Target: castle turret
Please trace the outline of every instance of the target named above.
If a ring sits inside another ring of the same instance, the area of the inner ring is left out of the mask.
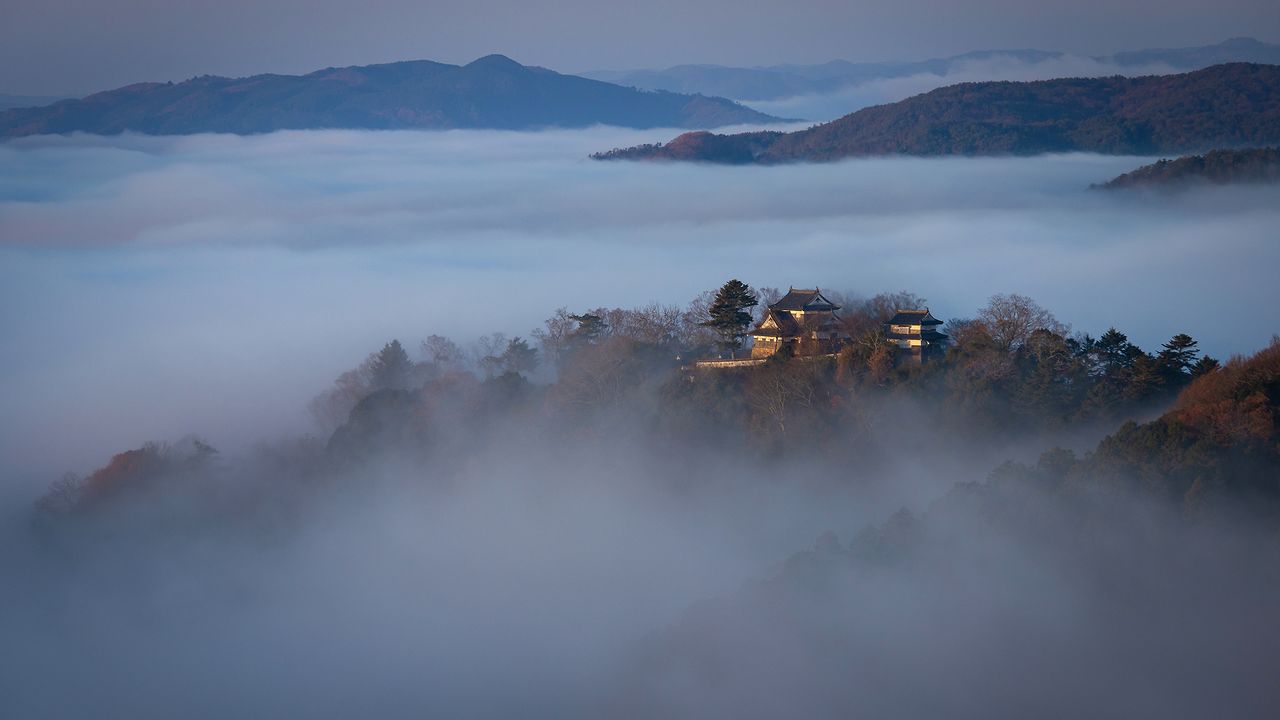
[[[891,319],[884,324],[884,331],[887,341],[896,347],[901,354],[918,363],[941,354],[949,337],[936,329],[944,323],[932,316],[928,308],[921,309],[899,309]]]
[[[818,289],[791,289],[786,295],[768,307],[761,322],[751,333],[753,339],[752,358],[768,357],[788,346],[797,355],[836,352],[848,341],[849,337],[836,311],[840,308],[823,296]]]

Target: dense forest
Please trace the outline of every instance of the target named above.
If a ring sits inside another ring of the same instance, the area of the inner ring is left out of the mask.
[[[1096,336],[1075,332],[1025,295],[996,295],[971,318],[949,320],[950,343],[944,355],[923,364],[905,362],[885,339],[883,323],[900,307],[924,306],[924,299],[908,292],[845,299],[841,318],[852,340],[834,356],[808,357],[781,353],[760,367],[693,370],[692,359],[725,351],[712,319],[715,296],[709,291],[684,308],[657,305],[636,309],[598,308],[574,314],[562,308],[527,338],[489,334],[465,350],[451,339],[433,334],[419,343],[417,361],[396,339],[341,376],[310,405],[322,437],[302,444],[308,448],[304,467],[320,472],[388,454],[441,468],[500,439],[501,429],[515,424],[551,443],[586,442],[600,434],[620,434],[647,442],[749,455],[781,466],[798,457],[818,457],[835,468],[848,461],[864,473],[895,446],[894,432],[909,429],[911,436],[962,438],[977,448],[1062,436],[1083,428],[1107,428],[1166,408],[1193,380],[1216,372],[1220,362],[1200,353],[1194,338],[1180,333],[1152,352],[1141,349],[1114,327]],[[165,471],[168,455],[158,444],[124,453],[83,480],[65,479],[44,507],[73,508]],[[213,449],[198,440],[181,463],[201,462],[215,456]],[[779,291],[763,287],[756,315]]]
[[[1215,150],[1205,154],[1185,156],[1174,159],[1163,159],[1119,176],[1099,186],[1106,189],[1143,188],[1180,188],[1195,184],[1244,184],[1280,182],[1280,148],[1253,148],[1236,150]]]
[[[1280,516],[1280,340],[1250,359],[1238,358],[1192,382],[1171,410],[1150,423],[1128,423],[1082,458],[1062,448],[1045,452],[1035,464],[1004,464],[983,481],[960,483],[921,514],[902,509],[884,522],[820,536],[813,549],[790,556],[772,576],[698,605],[651,643],[622,684],[617,706],[642,709],[640,716],[693,717],[705,714],[765,717],[783,710],[834,717],[850,714],[968,717],[1045,712],[1088,717],[1269,715],[1278,691],[1256,664],[1272,661],[1280,638],[1272,621],[1280,576],[1276,521]]]
[[[705,132],[687,133],[667,143],[612,150],[594,155],[596,159],[692,160],[733,164],[836,160],[849,157],[880,155],[1027,155],[1056,152],[1087,152],[1144,155],[1280,143],[1280,66],[1233,63],[1182,74],[1143,77],[1071,78],[1030,82],[964,83],[945,87],[895,103],[862,109],[839,119],[796,132],[719,135]]]

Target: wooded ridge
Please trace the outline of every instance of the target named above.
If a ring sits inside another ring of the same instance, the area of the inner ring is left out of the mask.
[[[699,161],[732,164],[826,161],[852,157],[883,155],[1027,155],[1068,152],[1144,155],[1190,152],[1280,143],[1280,66],[1234,63],[1181,74],[1143,77],[1069,78],[1042,81],[966,83],[945,87],[895,103],[866,108],[833,121],[793,133],[759,132],[725,135],[702,132],[686,133],[667,143],[617,149],[592,155],[597,159],[645,159]]]

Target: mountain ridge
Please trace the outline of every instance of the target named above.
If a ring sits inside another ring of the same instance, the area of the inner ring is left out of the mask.
[[[774,122],[778,119],[722,98],[637,90],[518,63],[503,55],[487,55],[463,66],[420,60],[364,66],[330,67],[302,75],[262,74],[237,78],[203,75],[180,82],[141,82],[46,106],[0,111],[0,136],[15,137],[28,135],[79,132],[107,135],[129,131],[160,135],[211,132],[249,134],[288,129],[352,128],[359,129],[531,129],[549,127],[582,127],[599,124],[639,128],[669,127],[704,128],[736,124]]]
[[[794,132],[760,132],[720,135],[704,132],[683,134],[668,143],[621,148],[593,155],[595,159],[644,159],[689,160],[733,164],[836,160],[849,157],[881,155],[1030,155],[1055,152],[1090,152],[1141,155],[1194,152],[1211,149],[1280,143],[1280,66],[1234,63],[1181,74],[1143,77],[1073,78],[1024,82],[1000,81],[951,85],[898,102],[866,108],[827,123]]]

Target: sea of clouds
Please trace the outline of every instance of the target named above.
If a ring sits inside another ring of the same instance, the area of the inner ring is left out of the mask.
[[[431,332],[465,341],[492,330],[526,335],[556,308],[681,303],[735,275],[757,286],[813,285],[867,295],[886,290],[916,291],[943,318],[971,316],[994,292],[1025,292],[1080,330],[1097,334],[1114,324],[1150,350],[1175,332],[1190,332],[1219,357],[1264,346],[1276,327],[1279,205],[1275,188],[1202,188],[1180,194],[1106,194],[1087,189],[1148,159],[1070,155],[1020,159],[866,159],[826,165],[740,168],[596,162],[585,158],[591,150],[664,139],[672,133],[600,129],[541,133],[295,132],[258,136],[38,138],[0,145],[0,704],[20,717],[599,717],[648,646],[679,625],[690,606],[732,593],[750,578],[769,577],[779,561],[833,528],[843,540],[904,504],[920,512],[956,480],[977,479],[1009,455],[974,458],[953,439],[907,435],[913,449],[878,484],[810,457],[786,474],[744,458],[634,444],[629,435],[555,445],[495,432],[496,440],[451,472],[375,460],[336,483],[292,482],[263,461],[246,461],[248,445],[309,431],[306,402],[390,337],[412,349]],[[1163,708],[1186,697],[1268,700],[1270,576],[1179,552],[1190,574],[1118,555],[1122,573],[1079,573],[1073,563],[1044,567],[1042,556],[980,526],[960,531],[958,572],[892,571],[832,596],[831,611],[817,614],[808,605],[763,613],[746,632],[688,636],[760,669],[721,680],[663,665],[656,678],[640,676],[642,699],[672,695],[695,717],[717,706],[743,715],[839,714],[843,707],[814,691],[838,693],[887,680],[891,692],[878,699],[917,698],[914,715],[935,716],[934,705],[960,696],[985,715],[1041,708],[1060,693],[1080,708],[1159,693],[1164,702],[1110,705],[1116,715]],[[62,534],[33,532],[32,501],[64,470],[87,473],[117,451],[196,432],[222,451],[205,481],[145,494],[99,519],[74,517]],[[1138,597],[1190,598],[1117,630],[1096,609],[1130,608],[1113,597],[1143,567],[1158,590]],[[813,614],[815,643],[769,623],[791,611]],[[1169,657],[1218,663],[1192,682],[1166,673]],[[821,495],[787,476],[838,478],[848,495]],[[723,480],[706,494],[671,487]],[[1130,651],[1100,663],[1095,648]],[[1232,588],[1203,602],[1196,588]],[[1053,663],[1023,661],[1045,646]],[[1035,683],[1004,682],[1013,667]],[[273,515],[273,494],[293,498]]]
[[[1089,187],[1150,159],[1085,155],[967,159],[875,158],[830,164],[754,167],[595,162],[590,151],[670,138],[675,132],[596,128],[583,131],[513,132],[285,132],[249,137],[41,137],[0,144],[0,394],[0,453],[11,471],[39,484],[63,470],[87,471],[117,450],[193,432],[229,448],[307,429],[306,402],[336,376],[393,337],[412,347],[432,332],[467,340],[494,331],[526,336],[556,309],[682,303],[734,276],[756,286],[817,286],[867,295],[906,288],[923,296],[941,318],[970,317],[994,292],[1029,294],[1079,331],[1099,334],[1114,324],[1149,350],[1177,332],[1190,333],[1218,357],[1259,349],[1277,328],[1280,205],[1275,188],[1206,188],[1172,196],[1092,192]]]

